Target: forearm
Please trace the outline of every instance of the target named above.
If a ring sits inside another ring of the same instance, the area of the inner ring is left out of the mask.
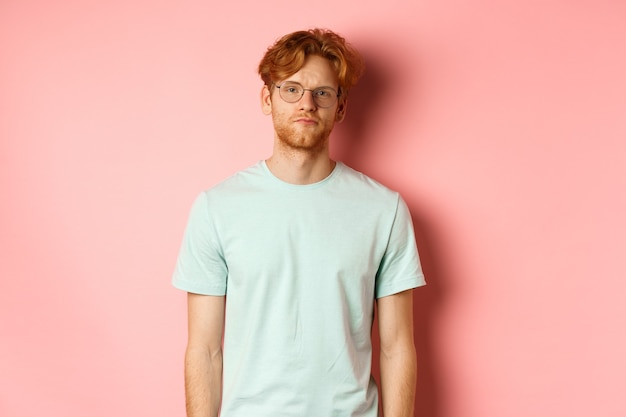
[[[396,349],[390,352],[385,352],[381,350],[380,359],[381,385],[381,390],[383,413],[384,417],[413,417],[415,392],[416,386],[416,355],[414,345],[411,343],[400,349]]]
[[[221,400],[222,374],[222,354],[221,350],[213,352],[205,348],[200,348],[188,347],[185,356],[185,385],[187,417],[218,417]]]

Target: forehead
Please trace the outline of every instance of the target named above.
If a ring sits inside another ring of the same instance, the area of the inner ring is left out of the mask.
[[[338,79],[334,68],[328,59],[315,55],[310,55],[306,60],[303,66],[295,73],[284,80],[287,81],[295,81],[309,87],[326,86],[336,87],[338,84]]]

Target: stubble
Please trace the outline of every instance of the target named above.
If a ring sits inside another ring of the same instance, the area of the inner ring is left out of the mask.
[[[286,121],[279,117],[274,117],[274,129],[277,138],[284,147],[292,151],[317,153],[327,148],[331,131],[333,126],[320,125],[312,126],[298,126],[298,123],[293,121]]]

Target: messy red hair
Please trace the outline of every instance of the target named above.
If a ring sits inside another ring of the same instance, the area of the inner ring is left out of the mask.
[[[357,82],[364,70],[363,60],[357,50],[347,43],[344,38],[329,30],[316,28],[311,30],[293,32],[282,37],[268,49],[260,63],[258,69],[259,74],[265,84],[269,88],[275,83],[285,79],[294,74],[301,69],[309,55],[317,55],[329,60],[337,75],[341,95],[345,98],[348,92]]]

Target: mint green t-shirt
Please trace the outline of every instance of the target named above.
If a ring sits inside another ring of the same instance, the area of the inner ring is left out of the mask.
[[[419,261],[409,212],[400,195],[341,163],[322,181],[308,185],[288,184],[275,177],[262,161],[200,194],[193,205],[173,278],[174,287],[193,293],[226,296],[223,378],[222,417],[280,417],[284,416],[337,417],[376,417],[378,412],[377,386],[371,375],[371,332],[375,299],[425,284]]]

